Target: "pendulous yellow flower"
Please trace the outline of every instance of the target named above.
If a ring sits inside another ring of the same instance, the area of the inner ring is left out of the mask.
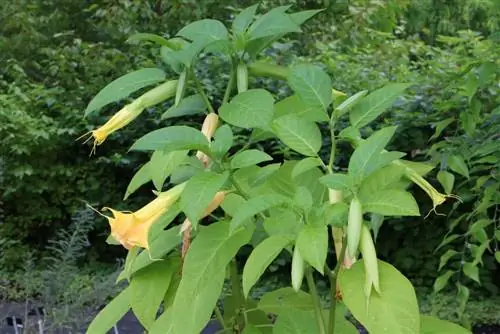
[[[218,126],[218,115],[214,113],[209,113],[206,117],[202,126],[201,132],[205,135],[208,140],[211,141],[211,139],[215,132]],[[204,153],[200,151],[198,151],[196,155],[197,158],[203,163],[206,168],[210,162],[210,158]]]
[[[162,215],[166,213],[169,209],[177,200],[180,196],[187,182],[185,182],[176,186],[165,192],[160,192],[154,200],[135,212],[123,212],[108,208],[103,208],[112,212],[113,217],[104,216],[108,219],[111,229],[111,235],[127,249],[138,246],[149,250],[148,237],[149,231],[151,227]]]
[[[141,114],[143,110],[168,99],[174,96],[176,92],[177,80],[173,80],[164,83],[156,87],[142,95],[129,104],[125,106],[108,120],[105,124],[98,128],[83,135],[83,137],[89,134],[91,135],[85,142],[93,138],[94,142],[91,154],[95,152],[97,146],[102,144],[109,135],[131,123],[136,118]]]

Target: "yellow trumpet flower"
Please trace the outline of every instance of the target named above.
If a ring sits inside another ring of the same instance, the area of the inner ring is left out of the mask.
[[[168,99],[174,96],[176,92],[177,80],[165,82],[165,83],[156,87],[142,95],[129,104],[125,106],[108,120],[105,124],[98,128],[83,135],[79,139],[90,134],[89,138],[85,142],[93,138],[94,142],[91,154],[95,152],[97,146],[102,144],[109,135],[129,124],[143,112],[143,110]]]
[[[218,126],[218,115],[214,113],[209,113],[206,117],[202,126],[201,132],[205,135],[208,140],[210,141]],[[204,153],[200,151],[198,151],[196,155],[197,158],[203,163],[206,168],[210,162],[210,158]]]
[[[111,228],[111,235],[127,249],[138,246],[149,250],[148,237],[149,231],[151,227],[162,215],[166,213],[169,209],[177,200],[180,196],[187,182],[185,182],[176,186],[165,192],[160,192],[154,200],[135,212],[123,212],[108,208],[103,208],[112,212],[113,217],[105,216],[108,220]]]

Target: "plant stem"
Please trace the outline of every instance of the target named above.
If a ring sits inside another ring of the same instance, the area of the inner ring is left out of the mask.
[[[334,334],[335,327],[336,305],[337,300],[336,298],[337,292],[337,288],[338,274],[340,270],[343,260],[345,256],[346,248],[347,243],[344,240],[340,254],[339,258],[335,267],[333,273],[330,277],[330,281],[331,287],[330,286],[332,301],[330,308],[330,312],[328,328],[328,334]]]
[[[307,283],[313,300],[316,317],[318,323],[319,333],[320,334],[326,334],[325,323],[323,317],[321,305],[316,288],[311,269],[309,268],[308,268],[305,275]]]
[[[191,70],[191,76],[193,77],[195,84],[197,92],[199,93],[208,109],[210,113],[215,113],[215,111],[208,98],[208,97],[204,91],[200,81],[199,80],[196,76],[193,70]]]
[[[331,147],[329,160],[328,167],[328,171],[331,175],[333,172],[333,166],[335,158],[336,152],[335,129],[334,131],[334,129],[336,121],[336,119],[333,115],[332,117],[329,125],[330,131]]]
[[[242,310],[244,310],[244,297],[242,293],[242,289],[241,284],[239,278],[236,259],[234,257],[231,262],[230,273],[231,271],[231,277],[232,295],[236,301],[236,305]],[[244,318],[244,326],[246,326],[247,322],[246,312],[243,312]]]
[[[228,101],[231,93],[234,87],[235,75],[236,75],[235,70],[235,66],[236,63],[233,57],[231,65],[231,71],[229,79],[224,95],[222,103],[222,105],[226,104]]]
[[[228,328],[227,327],[224,321],[224,319],[220,310],[218,306],[216,305],[214,309],[214,314],[215,312],[216,317],[220,324],[223,328],[224,330]]]

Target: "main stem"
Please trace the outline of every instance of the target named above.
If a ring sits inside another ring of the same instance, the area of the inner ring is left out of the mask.
[[[244,303],[244,296],[243,296],[241,284],[239,279],[238,272],[237,263],[235,258],[233,258],[231,262],[230,273],[231,273],[231,277],[232,295],[236,302],[236,305],[242,309],[243,309]],[[246,313],[243,313],[245,321],[244,325],[245,327],[247,322],[246,319]]]
[[[314,280],[312,275],[312,271],[309,267],[306,271],[306,281],[312,297],[314,305],[314,309],[316,316],[317,321],[319,330],[319,334],[326,334],[325,323],[323,317],[321,304],[319,299]]]
[[[215,113],[215,111],[206,94],[199,80],[196,76],[193,70],[191,70],[191,76],[193,77],[197,91],[200,95],[210,113]]]
[[[337,297],[336,299],[337,292],[337,288],[338,276],[343,260],[345,256],[346,248],[346,243],[344,239],[341,251],[340,256],[334,269],[333,273],[330,278],[330,282],[331,288],[330,286],[332,302],[330,308],[330,312],[328,328],[328,334],[335,334],[335,325],[336,309]]]
[[[224,95],[223,99],[222,104],[223,105],[227,103],[230,97],[230,95],[234,87],[234,83],[236,74],[235,70],[236,66],[236,63],[234,59],[232,59],[231,66],[231,71],[229,79]]]

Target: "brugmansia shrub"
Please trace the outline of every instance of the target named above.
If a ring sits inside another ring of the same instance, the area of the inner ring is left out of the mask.
[[[397,127],[386,126],[364,139],[359,131],[379,117],[410,85],[403,83],[393,83],[372,92],[362,91],[350,97],[332,88],[332,80],[320,67],[306,63],[287,68],[259,62],[258,56],[265,47],[286,34],[301,31],[299,26],[319,11],[288,12],[289,6],[279,7],[257,17],[255,4],[235,16],[229,31],[219,20],[200,20],[187,25],[172,40],[150,34],[135,35],[136,39],[152,41],[159,45],[163,61],[179,74],[177,79],[165,81],[163,70],[150,68],[128,74],[110,83],[89,103],[87,114],[147,86],[162,83],[122,109],[105,124],[91,132],[96,145],[105,145],[104,139],[139,117],[146,107],[173,98],[173,106],[160,116],[164,119],[206,113],[201,130],[184,125],[175,125],[155,130],[138,139],[130,150],[152,152],[150,160],[138,170],[127,190],[126,197],[151,180],[157,190],[157,198],[136,212],[109,209],[110,241],[124,246],[129,252],[119,281],[128,280],[130,284],[98,314],[88,329],[88,333],[106,333],[130,308],[149,333],[199,334],[214,315],[226,333],[356,333],[356,327],[345,318],[347,311],[372,333],[468,333],[466,329],[430,316],[420,315],[414,288],[398,270],[388,263],[378,260],[371,233],[388,216],[420,216],[418,203],[407,189],[413,182],[427,193],[435,208],[451,196],[440,194],[424,177],[433,166],[404,160],[405,153],[385,150]],[[216,110],[195,71],[196,61],[202,51],[227,59],[231,66],[231,74],[220,107]],[[292,254],[291,287],[268,292],[259,301],[252,299],[251,291],[266,269],[282,251]],[[278,102],[267,89],[248,87],[248,74],[279,78],[294,92]],[[286,147],[296,152],[296,159],[279,161],[260,149],[258,142],[277,139]],[[332,305],[324,309],[317,293],[314,275],[322,275],[331,282]],[[339,142],[347,143],[354,149],[345,172],[334,165]],[[329,158],[324,161],[318,156],[323,144],[320,124],[327,125],[331,139]],[[254,247],[241,273],[234,259],[240,249],[249,244]],[[338,262],[332,269],[326,260],[330,235],[335,246]],[[226,278],[231,282],[231,295],[223,300],[222,311],[217,304]],[[235,129],[245,129],[247,142],[244,146],[233,145]],[[180,215],[185,216],[184,224],[173,224]],[[339,128],[344,118],[349,120],[349,127]]]

